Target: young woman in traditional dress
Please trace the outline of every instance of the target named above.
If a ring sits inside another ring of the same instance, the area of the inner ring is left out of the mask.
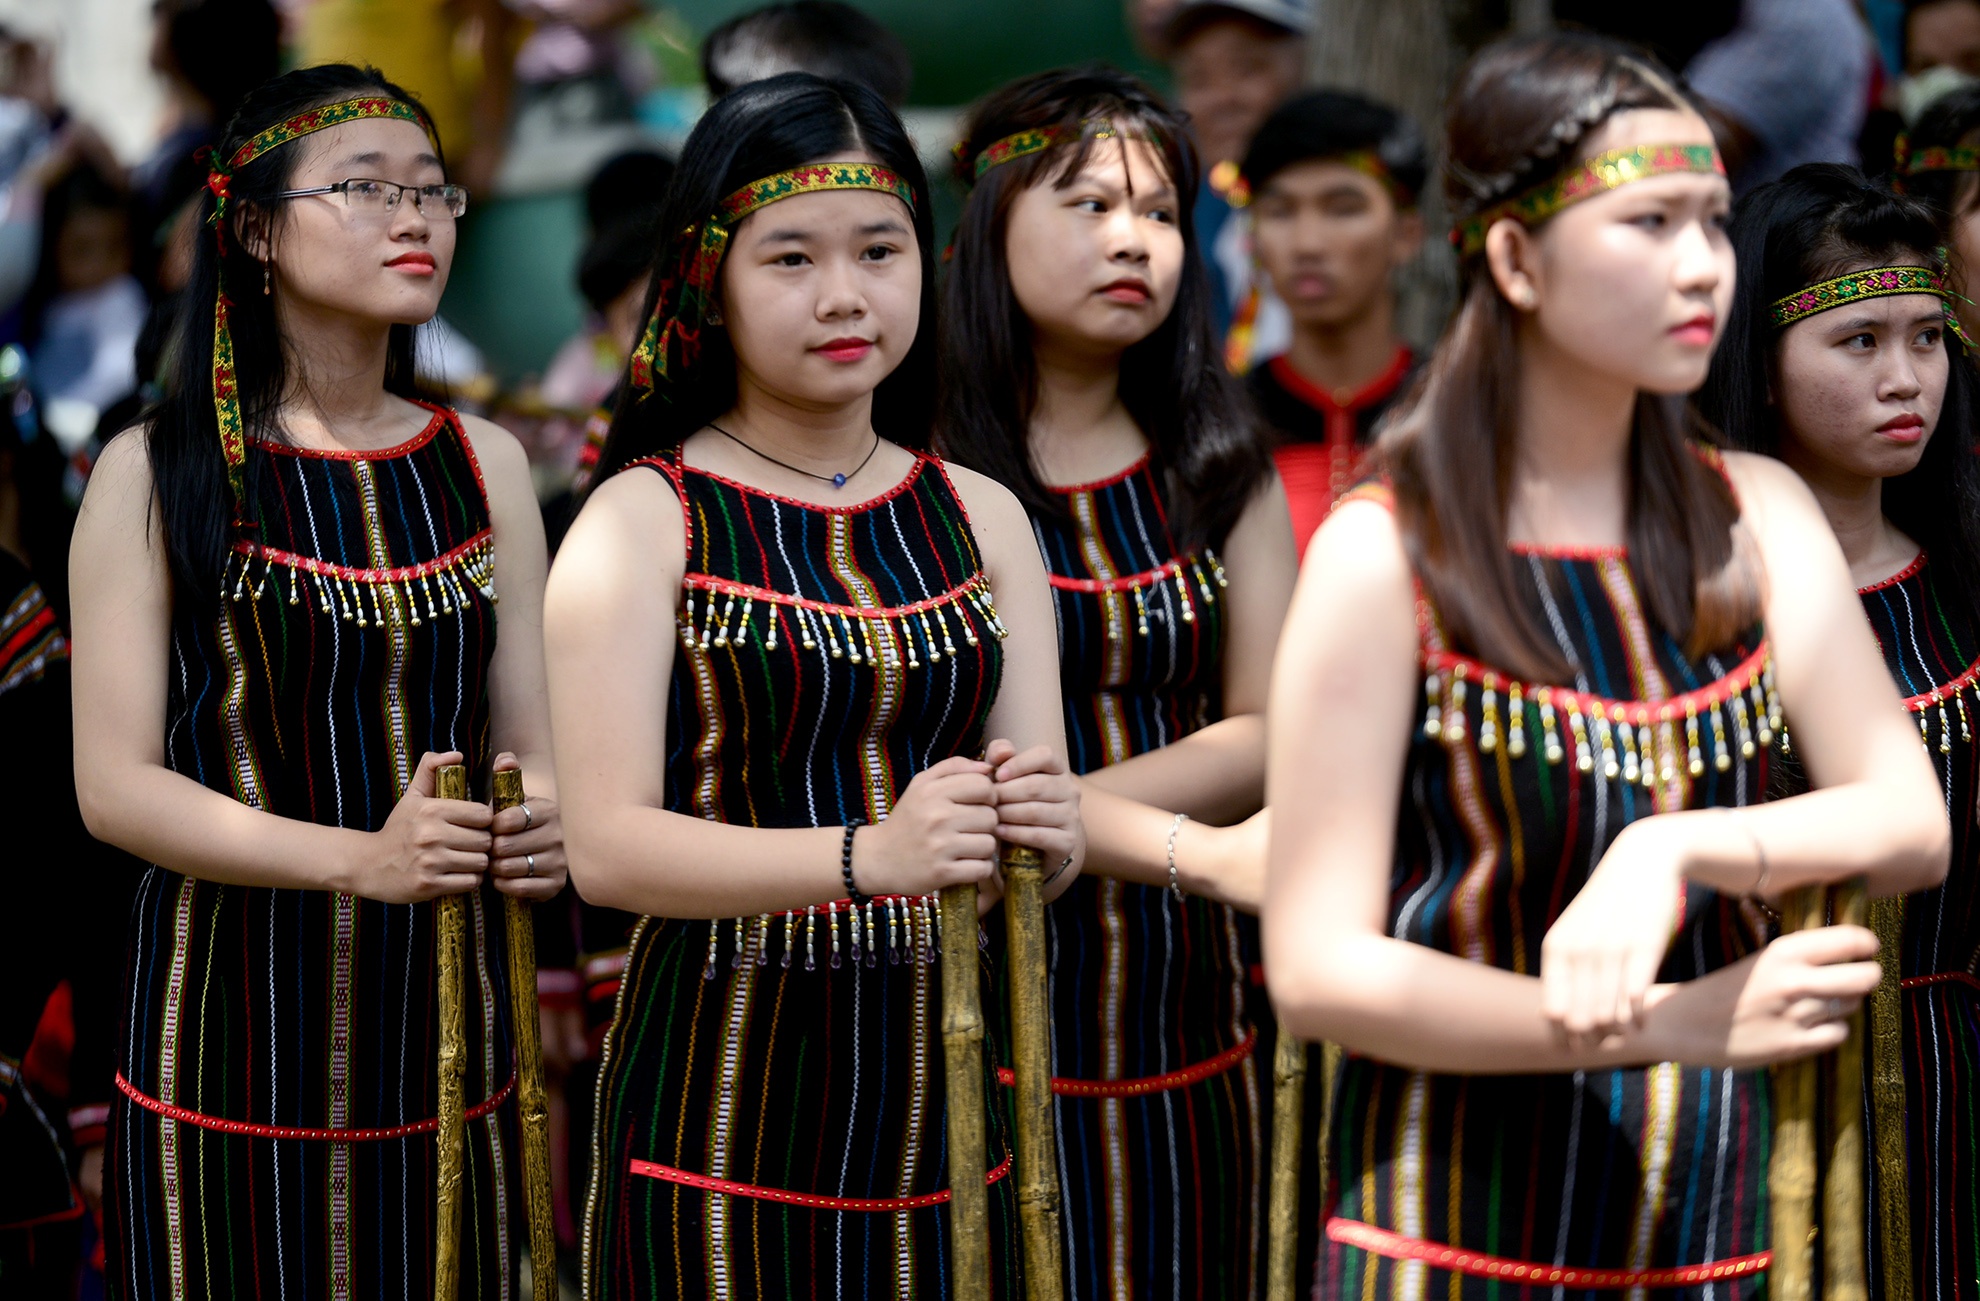
[[[1466,296],[1417,400],[1378,445],[1385,479],[1337,509],[1308,552],[1275,676],[1268,789],[1274,812],[1264,925],[1273,1000],[1298,1034],[1343,1043],[1315,1296],[1488,1297],[1510,1281],[1758,1297],[1768,1262],[1766,1167],[1770,1122],[1766,1065],[1834,1047],[1879,975],[1870,931],[1837,925],[1766,941],[1758,898],[1861,875],[1878,896],[1931,887],[1944,877],[1949,835],[1927,764],[1867,631],[1833,535],[1804,486],[1778,462],[1715,451],[1688,438],[1678,397],[1702,383],[1733,293],[1734,259],[1723,228],[1731,200],[1710,130],[1663,69],[1600,38],[1563,35],[1494,45],[1461,75],[1449,117],[1449,186],[1466,271]],[[1760,808],[1767,752],[1786,711],[1817,790]]]
[[[946,1296],[953,1274],[945,1204],[951,1179],[991,1180],[994,1295],[1018,1295],[1009,1134],[989,1107],[989,1169],[951,1170],[946,1145],[938,944],[977,946],[977,934],[939,934],[935,893],[971,881],[995,891],[997,838],[1040,848],[1063,890],[1081,857],[1076,789],[1066,768],[1047,587],[1021,508],[1001,487],[926,454],[934,397],[932,220],[926,182],[905,131],[881,99],[863,87],[794,72],[741,88],[713,107],[687,141],[660,229],[680,233],[662,249],[650,319],[589,500],[561,547],[548,597],[551,694],[578,886],[589,901],[640,914],[603,1053],[584,1241],[586,1292],[596,1297]]]
[[[515,1079],[501,891],[532,901],[554,895],[564,877],[539,644],[544,541],[522,449],[501,429],[413,397],[412,332],[439,304],[467,195],[448,181],[429,119],[415,100],[371,71],[331,64],[287,74],[248,96],[216,152],[205,210],[214,235],[200,244],[171,394],[107,450],[93,476],[72,551],[78,792],[92,832],[152,863],[134,913],[106,1191],[111,1285],[125,1296],[429,1296],[435,1258],[436,896],[467,893],[467,1150],[459,1250],[465,1294],[510,1296],[520,1233],[511,1220],[513,1140],[500,1118]],[[434,798],[437,768],[465,762],[476,785],[521,758],[527,811]]]
[[[1980,461],[1973,448],[1975,378],[1954,331],[1937,229],[1926,207],[1871,184],[1853,169],[1817,164],[1797,169],[1742,199],[1730,232],[1743,273],[1700,408],[1738,447],[1782,459],[1802,477],[1836,535],[1877,643],[1936,770],[1952,829],[1953,857],[1945,885],[1881,903],[1872,912],[1887,976],[1870,1009],[1901,1034],[1902,1050],[1870,1084],[1873,1126],[1907,1134],[1908,1166],[1878,1167],[1873,1186],[1882,1197],[1909,1197],[1909,1248],[1873,1237],[1875,1259],[1915,1270],[1918,1295],[1980,1298],[1971,1229],[1980,1215],[1980,1190],[1972,1176],[1980,1103],[1963,1078],[1980,1049],[1980,838],[1974,834],[1980,776],[1972,730],[1980,721]],[[1775,791],[1805,791],[1799,724],[1777,742]]]
[[[959,225],[946,295],[942,448],[957,460],[997,477],[1023,500],[1048,567],[1058,622],[1065,718],[1092,848],[1088,873],[1048,913],[1066,1262],[1072,1297],[1251,1297],[1259,1284],[1262,1108],[1252,987],[1258,898],[1264,834],[1261,806],[1265,683],[1296,567],[1284,493],[1216,358],[1200,256],[1189,219],[1198,177],[1183,123],[1142,84],[1118,72],[1043,73],[998,91],[973,113],[956,157],[973,190]]]

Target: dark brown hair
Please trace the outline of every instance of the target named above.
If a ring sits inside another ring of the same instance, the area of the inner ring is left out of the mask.
[[[1398,520],[1415,571],[1455,646],[1520,676],[1559,681],[1568,667],[1541,613],[1521,594],[1507,542],[1520,371],[1516,318],[1478,252],[1462,266],[1463,301],[1405,412],[1388,428],[1378,448],[1393,487]],[[1584,156],[1583,142],[1611,115],[1635,108],[1692,108],[1670,75],[1649,56],[1605,37],[1563,33],[1496,42],[1468,63],[1453,94],[1447,121],[1446,195],[1459,222],[1548,180]],[[1726,646],[1758,616],[1757,576],[1733,537],[1739,508],[1723,477],[1696,453],[1694,440],[1703,435],[1681,398],[1641,393],[1637,400],[1629,451],[1628,548],[1636,581],[1656,621],[1695,654]]]
[[[1009,213],[1018,195],[1037,185],[1069,186],[1100,144],[1084,124],[1097,118],[1151,138],[1177,195],[1177,219],[1184,245],[1181,285],[1173,308],[1155,332],[1124,350],[1118,384],[1121,401],[1151,446],[1151,463],[1163,479],[1177,541],[1186,548],[1220,545],[1271,473],[1270,456],[1244,412],[1241,396],[1219,362],[1211,318],[1209,283],[1191,216],[1198,185],[1197,161],[1182,120],[1144,82],[1109,67],[1093,66],[1033,74],[995,92],[971,112],[957,157],[957,178],[972,189],[955,233],[952,258],[943,289],[941,399],[937,444],[943,455],[1002,482],[1036,515],[1071,522],[1067,506],[1043,485],[1029,454],[1027,437],[1038,396],[1031,327],[1010,286],[1006,248]],[[1019,132],[1042,129],[1062,132],[1058,144],[992,168],[977,181],[973,161],[990,144]]]

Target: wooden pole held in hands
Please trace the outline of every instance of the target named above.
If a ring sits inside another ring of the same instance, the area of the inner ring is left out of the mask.
[[[1878,936],[1883,978],[1868,1002],[1866,1046],[1871,1060],[1871,1102],[1875,1119],[1871,1134],[1878,1179],[1877,1231],[1881,1267],[1882,1301],[1913,1301],[1916,1296],[1910,1230],[1910,1208],[1905,1126],[1905,1085],[1901,1042],[1902,1000],[1900,987],[1904,901],[1900,896],[1872,901],[1868,908],[1869,924]]]
[[[1279,1019],[1273,1063],[1273,1135],[1268,1195],[1268,1245],[1265,1301],[1294,1301],[1301,1165],[1301,1140],[1308,1061],[1306,1044],[1290,1033],[1284,1021]]]
[[[452,893],[436,900],[435,917],[439,1026],[437,1061],[438,1128],[437,1136],[435,1301],[457,1301],[459,1290],[460,1215],[465,1139],[464,1069],[466,1056],[463,981],[466,922],[464,896]],[[450,764],[437,772],[436,795],[443,800],[469,799],[466,768]]]
[[[1864,1013],[1861,1008],[1849,1018],[1847,1039],[1824,1063],[1828,1073],[1828,1144],[1824,1155],[1823,1292],[1825,1301],[1868,1301],[1864,1108]],[[1868,921],[1867,883],[1860,878],[1833,886],[1833,924],[1864,926]]]
[[[1016,1112],[1017,1199],[1025,1263],[1025,1292],[1032,1301],[1059,1301],[1065,1294],[1062,1258],[1061,1191],[1058,1183],[1056,1126],[1051,1085],[1050,1007],[1043,899],[1044,863],[1038,850],[1008,843],[1000,845],[1000,865],[1004,876],[1007,931],[1007,978],[1009,982]]]
[[[968,883],[941,890],[942,1035],[944,1048],[951,1198],[949,1202],[955,1301],[989,1301],[990,1283],[983,1049],[984,1029],[978,956],[977,886]]]
[[[1815,1220],[1819,1146],[1816,1133],[1817,1087],[1821,1063],[1812,1057],[1773,1066],[1775,1132],[1769,1170],[1769,1192],[1772,1208],[1771,1242],[1772,1262],[1767,1281],[1769,1301],[1814,1301]],[[1782,932],[1791,933],[1824,924],[1824,891],[1817,886],[1788,892],[1781,900]]]
[[[527,901],[504,894],[514,1031],[518,1061],[518,1101],[524,1172],[525,1200],[529,1230],[533,1301],[557,1301],[556,1250],[548,1137],[548,1110],[543,1070],[532,907]],[[519,768],[493,772],[491,808],[498,813],[524,803],[523,777]]]

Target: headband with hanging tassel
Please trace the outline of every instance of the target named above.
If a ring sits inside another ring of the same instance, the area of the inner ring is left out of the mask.
[[[726,249],[735,227],[756,210],[782,199],[817,192],[863,190],[895,195],[913,212],[916,207],[912,187],[888,168],[866,163],[836,162],[797,168],[755,181],[724,198],[712,215],[682,231],[673,246],[662,257],[663,276],[653,312],[630,359],[630,376],[636,387],[651,393],[657,381],[668,379],[672,366],[692,364]]]
[[[383,96],[365,96],[328,104],[287,119],[253,136],[225,160],[214,160],[205,186],[214,196],[214,208],[210,219],[220,254],[219,285],[214,308],[213,390],[217,425],[227,472],[236,526],[249,526],[245,482],[245,428],[239,402],[224,272],[226,225],[232,176],[239,170],[269,152],[300,137],[352,121],[367,119],[397,119],[418,124],[439,149],[430,122],[411,104]]]

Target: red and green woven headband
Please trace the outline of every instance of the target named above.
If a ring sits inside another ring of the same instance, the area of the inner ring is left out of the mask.
[[[226,221],[232,176],[241,168],[277,148],[309,134],[360,119],[397,119],[417,124],[439,148],[431,124],[415,107],[399,99],[368,95],[325,105],[284,120],[255,135],[226,159],[214,161],[205,185],[215,197],[211,222],[221,254],[221,278],[214,310],[213,389],[217,423],[237,523],[246,523],[248,511],[245,486],[245,430],[239,403],[229,319],[230,304],[224,281],[224,255],[226,244]]]
[[[764,206],[795,195],[831,191],[865,190],[894,195],[913,212],[916,204],[911,186],[895,172],[877,165],[853,162],[833,162],[797,168],[752,182],[724,198],[709,217],[682,232],[677,242],[679,252],[662,282],[653,313],[630,359],[631,379],[640,388],[651,392],[657,379],[667,379],[674,355],[682,365],[691,364],[732,232],[741,221]]]
[[[977,154],[971,167],[971,181],[977,180],[996,167],[1083,138],[1101,139],[1126,138],[1156,143],[1157,137],[1146,131],[1134,129],[1123,131],[1109,119],[1088,119],[1079,129],[1060,126],[1048,126],[1023,130],[994,141]],[[959,141],[952,150],[959,163],[967,159],[967,141]]]
[[[1914,150],[1906,136],[1900,135],[1895,143],[1893,173],[1901,178],[1935,172],[1963,172],[1980,171],[1980,148],[1964,146],[1935,146]]]
[[[1612,150],[1596,156],[1533,189],[1495,205],[1458,224],[1450,238],[1465,257],[1483,250],[1487,233],[1498,221],[1509,218],[1531,228],[1576,202],[1651,177],[1676,174],[1726,175],[1724,165],[1715,148],[1709,145],[1658,145]]]
[[[1928,294],[1943,300],[1948,330],[1970,347],[1954,309],[1955,297],[1940,274],[1932,268],[1912,265],[1870,268],[1814,284],[1777,300],[1768,307],[1773,328],[1783,329],[1809,317],[1850,304],[1884,296]]]

